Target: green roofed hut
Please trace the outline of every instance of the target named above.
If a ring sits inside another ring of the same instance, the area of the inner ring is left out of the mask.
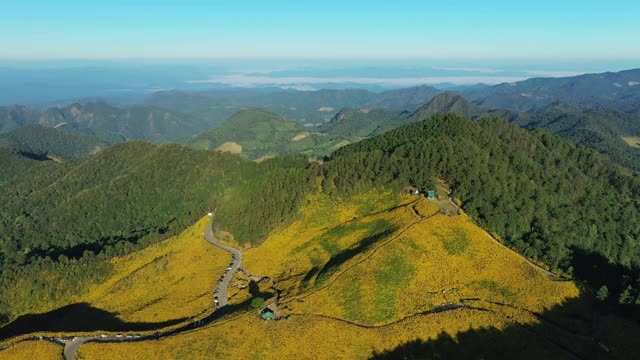
[[[274,311],[268,308],[266,308],[260,312],[260,317],[265,320],[270,320],[274,319],[276,315]]]
[[[436,198],[436,194],[435,190],[428,190],[428,198],[430,199],[434,199]]]

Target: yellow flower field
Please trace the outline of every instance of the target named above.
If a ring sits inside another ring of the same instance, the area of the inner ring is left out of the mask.
[[[492,353],[482,354],[483,341],[504,342],[507,349],[513,337],[523,337],[529,345],[526,352],[534,358],[549,358],[558,353],[558,345],[582,348],[582,338],[560,319],[549,320],[539,315],[569,304],[578,310],[580,292],[574,282],[556,281],[534,268],[510,250],[497,244],[465,214],[450,216],[440,214],[436,205],[423,198],[380,191],[375,191],[339,201],[323,195],[311,195],[298,220],[273,232],[264,243],[244,252],[243,267],[253,274],[267,277],[258,284],[259,292],[280,290],[280,315],[291,315],[289,320],[265,321],[259,319],[257,310],[248,307],[232,313],[202,328],[158,340],[129,343],[87,343],[77,353],[78,359],[178,359],[182,358],[285,359],[364,359],[401,346],[427,346],[436,353],[450,349],[452,342],[480,357],[492,358]],[[228,262],[228,255],[204,241],[201,234],[207,223],[205,218],[175,238],[152,246],[138,253],[114,260],[116,275],[104,284],[95,287],[85,300],[128,321],[161,321],[200,314],[210,310],[210,290]],[[249,290],[230,288],[230,304],[248,303],[251,298]]]
[[[210,311],[212,307],[211,291],[215,286],[218,276],[222,274],[230,259],[228,254],[205,241],[202,234],[210,218],[205,217],[176,237],[160,242],[133,254],[113,260],[115,275],[106,282],[92,289],[87,297],[81,300],[89,303],[93,306],[117,314],[120,319],[130,322],[158,322],[188,317]]]
[[[0,352],[0,359],[13,360],[58,360],[62,358],[62,346],[46,341],[29,341],[27,342],[23,342]]]

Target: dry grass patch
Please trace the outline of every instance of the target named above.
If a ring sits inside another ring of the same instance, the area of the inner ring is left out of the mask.
[[[294,136],[291,140],[292,142],[296,142],[301,140],[309,136],[310,134],[310,132],[305,132],[298,134]]]
[[[239,144],[234,142],[228,141],[219,146],[216,150],[224,152],[228,152],[232,154],[240,154],[242,151],[242,145]]]
[[[622,137],[622,140],[626,142],[628,145],[636,148],[640,148],[640,137]]]

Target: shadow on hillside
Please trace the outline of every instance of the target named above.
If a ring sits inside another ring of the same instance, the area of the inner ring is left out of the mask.
[[[266,300],[271,298],[276,295],[274,291],[263,291],[260,287],[258,283],[253,280],[249,281],[249,285],[248,289],[251,296],[255,298],[256,297],[260,297]]]
[[[627,317],[631,317],[637,321],[640,321],[640,305],[631,305],[619,306],[617,303],[618,297],[627,285],[635,283],[639,276],[640,270],[632,270],[619,265],[609,263],[607,259],[601,255],[594,253],[590,253],[578,248],[572,248],[573,258],[572,265],[574,269],[574,278],[587,284],[591,290],[595,293],[602,285],[606,284],[609,292],[609,298],[606,305],[600,306],[608,312],[612,311]]]
[[[31,314],[21,316],[9,324],[0,329],[0,340],[20,335],[38,332],[62,332],[66,333],[98,331],[151,331],[156,329],[160,329],[180,323],[186,320],[185,318],[177,319],[163,322],[149,323],[136,323],[123,321],[114,314],[107,311],[95,308],[86,303],[78,303],[70,305],[42,314]]]
[[[104,237],[96,240],[90,243],[81,243],[68,248],[57,246],[49,246],[46,250],[40,249],[34,249],[29,255],[32,259],[49,257],[53,259],[57,259],[63,255],[70,259],[80,259],[84,256],[86,252],[90,252],[94,254],[98,254],[108,246],[114,246],[120,243],[126,243],[137,244],[141,238],[151,233],[153,230],[145,229],[141,230],[133,231],[129,234],[116,237]]]
[[[209,315],[201,320],[192,322],[177,328],[164,332],[158,332],[152,337],[156,339],[172,336],[184,332],[193,330],[207,325],[215,321],[224,319],[225,317],[245,311],[250,308],[251,298],[239,304],[227,305],[213,312]]]
[[[320,281],[324,280],[343,265],[346,262],[350,260],[357,255],[365,252],[374,244],[380,240],[392,235],[397,229],[397,227],[392,227],[381,232],[368,236],[360,241],[358,243],[356,247],[346,249],[340,252],[335,256],[334,256],[320,269],[314,268],[304,277],[306,281],[310,280],[309,274],[317,273],[316,279]]]
[[[502,329],[492,327],[472,328],[453,335],[442,332],[432,339],[416,339],[389,350],[373,353],[371,359],[549,359],[631,359],[640,352],[640,345],[636,340],[640,335],[640,324],[608,314],[604,319],[596,313],[592,312],[591,299],[580,297],[569,301],[537,315],[539,322],[531,324],[514,323]],[[620,333],[619,328],[625,328],[625,333]]]
[[[630,270],[621,266],[609,263],[609,261],[601,255],[595,253],[591,253],[579,248],[572,248],[572,265],[574,269],[574,276],[577,280],[586,282],[591,288],[596,290],[604,284],[608,284],[609,290],[617,292],[621,290],[620,286],[616,287],[611,286],[612,283],[611,279],[622,279],[626,277],[630,277],[632,274]]]
[[[392,349],[373,353],[370,359],[580,359],[635,359],[640,352],[640,324],[637,317],[629,316],[640,313],[640,305],[620,307],[613,301],[603,304],[594,298],[594,290],[606,282],[611,284],[613,279],[620,279],[631,272],[627,269],[613,265],[600,255],[574,250],[574,270],[576,279],[589,285],[590,289],[582,290],[580,297],[571,299],[541,313],[534,313],[538,323],[526,324],[514,323],[502,329],[491,327],[473,328],[453,335],[443,332],[433,339],[415,339]]]

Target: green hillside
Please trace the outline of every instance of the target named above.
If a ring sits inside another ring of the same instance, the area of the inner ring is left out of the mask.
[[[44,112],[40,120],[40,124],[52,126],[64,122],[75,124],[79,127],[104,131],[120,135],[127,139],[140,139],[155,142],[165,142],[193,134],[204,127],[197,120],[186,115],[160,108],[141,105],[135,105],[124,108],[119,108],[103,102],[90,102],[83,104],[73,104],[60,108],[51,108]]]
[[[109,147],[93,156],[70,162],[36,161],[20,155],[14,150],[0,145],[0,197],[4,200],[0,216],[0,285],[14,290],[0,294],[0,311],[5,321],[29,310],[42,310],[70,292],[78,291],[96,281],[107,271],[96,261],[131,252],[177,233],[200,218],[207,211],[217,207],[224,226],[234,230],[244,227],[243,235],[247,241],[256,242],[274,227],[288,220],[306,191],[306,160],[280,159],[259,164],[220,152],[192,150],[178,145],[157,146],[142,142],[129,142]],[[41,283],[38,275],[44,269],[55,269],[60,278]],[[252,199],[263,196],[261,191],[269,188],[269,197],[258,205]],[[289,162],[296,165],[290,170]],[[15,286],[19,278],[21,286]]]
[[[39,116],[38,112],[23,106],[17,105],[13,106],[0,106],[0,133],[12,130],[21,126],[32,124],[37,122]]]
[[[455,115],[445,115],[404,126],[380,136],[338,149],[326,167],[325,189],[344,194],[375,186],[393,184],[426,187],[436,178],[446,179],[452,186],[454,195],[462,201],[462,207],[484,227],[497,234],[508,244],[526,256],[541,261],[551,268],[585,277],[596,288],[606,284],[613,293],[620,294],[628,286],[633,286],[640,263],[638,240],[640,236],[640,208],[637,197],[640,192],[640,183],[635,176],[629,176],[595,152],[538,130],[526,131],[499,119],[487,119],[477,122]],[[594,271],[593,267],[604,266],[609,262],[617,267],[609,273]],[[600,265],[595,265],[593,256],[601,257]]]
[[[640,116],[609,109],[585,109],[579,106],[562,103],[555,103],[532,112],[521,112],[504,109],[491,109],[475,105],[459,95],[448,91],[438,95],[412,113],[374,108],[342,108],[328,122],[317,128],[305,127],[294,121],[288,121],[273,113],[256,109],[239,112],[219,126],[183,142],[192,146],[205,149],[223,146],[222,150],[237,152],[250,159],[256,159],[267,156],[301,153],[310,156],[325,156],[341,146],[377,135],[398,127],[440,114],[457,113],[476,120],[484,118],[502,118],[526,128],[542,128],[549,132],[569,139],[578,144],[593,148],[618,163],[635,170],[640,170],[640,151],[624,140],[640,136]]]
[[[209,126],[207,121],[198,117],[194,117],[179,112],[148,105],[134,105],[126,107],[117,107],[102,101],[94,101],[85,103],[75,103],[62,107],[51,107],[42,112],[37,111],[18,106],[12,107],[0,107],[0,131],[8,131],[24,125],[37,124],[50,127],[59,126],[65,126],[81,130],[85,129],[110,142],[117,138],[146,140],[158,143],[171,141],[191,135],[208,128]]]
[[[403,118],[403,113],[396,111],[374,108],[370,108],[352,109],[346,108],[341,110],[332,118],[330,122],[322,126],[322,129],[328,134],[348,141],[353,142],[379,134],[398,126],[397,120]]]
[[[478,120],[484,118],[503,118],[511,122],[526,128],[541,128],[550,133],[559,135],[574,142],[594,149],[607,156],[613,161],[635,170],[640,170],[640,150],[628,145],[623,138],[640,136],[640,115],[626,113],[610,109],[586,109],[580,106],[557,102],[531,112],[521,112],[504,109],[491,109],[475,105],[462,97],[452,93],[446,92],[439,95],[405,119],[399,118],[401,123],[413,122],[439,114],[456,113]]]
[[[277,88],[261,88],[257,89],[229,88],[197,92],[165,91],[155,93],[146,100],[147,104],[177,111],[207,120],[211,126],[218,124],[233,114],[241,110],[251,108],[262,108],[286,118],[304,123],[321,124],[327,121],[342,108],[379,108],[396,111],[413,111],[425,103],[429,101],[442,91],[429,86],[424,85],[414,87],[384,91],[377,93],[364,90],[352,89],[328,89],[313,91],[291,90],[285,90]]]
[[[6,133],[0,133],[0,142],[21,152],[27,153],[33,156],[39,156],[44,157],[49,156],[62,159],[73,159],[96,153],[110,145],[94,135],[81,132],[69,132],[59,129],[46,127],[39,125],[26,125]]]
[[[300,122],[287,120],[276,114],[265,110],[257,109],[251,109],[238,112],[214,128],[192,137],[181,142],[199,149],[218,149],[234,153],[239,153],[250,159],[256,159],[266,156],[272,156],[283,155],[292,151],[290,147],[298,140],[294,141],[297,135],[310,133]]]
[[[241,110],[219,125],[202,133],[180,141],[182,143],[198,149],[215,149],[238,154],[249,159],[259,159],[290,154],[302,154],[313,157],[329,156],[333,151],[341,146],[360,140],[399,126],[397,119],[404,117],[403,113],[389,110],[368,108],[355,109],[345,108],[336,113],[330,121],[319,127],[303,125],[299,122],[286,119],[275,113],[261,109]]]

